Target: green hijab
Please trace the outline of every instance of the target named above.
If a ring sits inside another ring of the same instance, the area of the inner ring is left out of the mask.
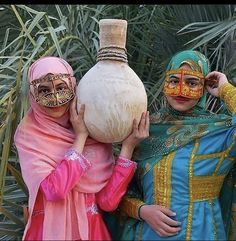
[[[224,127],[232,125],[232,117],[222,114],[215,114],[205,110],[206,100],[206,91],[203,96],[199,100],[198,104],[194,106],[190,112],[186,113],[175,110],[169,106],[163,108],[157,113],[151,116],[150,117],[150,136],[146,139],[137,147],[134,158],[138,161],[140,160],[145,166],[145,160],[155,157],[152,162],[154,164],[163,158],[161,157],[187,144],[195,139],[215,131]],[[208,59],[204,55],[197,51],[191,50],[186,50],[177,53],[173,56],[168,65],[166,71],[178,69],[182,64],[186,63],[190,66],[192,70],[201,72],[205,77],[210,71]]]

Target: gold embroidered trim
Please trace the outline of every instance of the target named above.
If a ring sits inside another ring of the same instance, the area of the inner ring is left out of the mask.
[[[172,152],[166,156],[160,161],[155,165],[154,170],[153,177],[154,175],[154,200],[155,204],[163,206],[169,208],[170,206],[171,197],[172,185],[171,181],[172,163],[176,152]]]
[[[218,235],[216,223],[214,211],[213,202],[211,201],[209,201],[209,204],[211,208],[212,216],[213,220],[212,221],[213,230],[214,240],[218,240]]]
[[[236,89],[232,84],[228,83],[224,83],[219,89],[219,95],[221,99],[223,99],[230,111],[234,114],[236,113]]]
[[[142,240],[143,226],[144,222],[141,222],[139,225],[137,235],[137,239],[134,239],[138,241],[142,241]]]
[[[166,72],[166,75],[175,74],[180,74],[182,73],[188,75],[193,75],[198,77],[202,79],[204,79],[204,75],[200,72],[191,70],[175,69],[176,70],[170,70]]]
[[[213,153],[209,154],[197,155],[195,158],[195,160],[199,160],[206,159],[214,158],[221,157],[222,153],[223,152],[218,152],[220,153]]]
[[[124,197],[120,205],[121,210],[125,212],[127,215],[136,219],[139,219],[138,212],[140,206],[146,203],[144,203],[144,202],[139,199],[135,198],[132,198]]]
[[[193,176],[191,182],[192,186],[190,187],[193,191],[192,196],[192,201],[199,201],[213,199],[216,197],[218,197],[225,177],[225,175],[222,175],[218,176]]]
[[[74,77],[69,74],[61,73],[58,74],[50,74],[45,76],[38,79],[35,79],[31,81],[30,85],[35,85],[42,82],[48,82],[58,79],[67,78]]]
[[[186,238],[186,240],[190,240],[192,224],[193,208],[193,187],[192,189],[193,183],[193,165],[194,161],[199,145],[199,140],[197,139],[193,148],[189,165],[189,207],[187,221]]]
[[[221,157],[218,163],[217,164],[214,172],[213,175],[217,175],[216,174],[218,171],[221,165],[225,158],[228,158],[226,157],[230,154],[229,153],[234,145],[235,143],[233,142],[227,149],[222,152],[221,153]]]
[[[233,142],[227,149],[221,152],[208,154],[199,155],[195,156],[194,160],[201,161],[199,160],[203,161],[211,158],[220,158],[220,160],[217,165],[216,168],[217,169],[213,172],[215,173],[219,170],[220,166],[225,159],[226,159],[230,161],[234,161],[236,159],[233,157],[228,157],[229,153],[231,150],[234,144]]]

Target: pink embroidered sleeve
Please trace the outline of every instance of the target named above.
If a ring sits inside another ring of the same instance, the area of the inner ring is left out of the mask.
[[[84,156],[73,149],[69,149],[65,155],[64,159],[62,161],[41,183],[40,187],[46,199],[50,201],[55,201],[59,200],[64,199],[67,195],[73,188],[79,180],[82,175],[91,167],[91,164]]]
[[[118,207],[119,203],[126,192],[128,185],[132,178],[134,174],[136,168],[136,164],[135,162],[125,158],[119,156],[116,161],[116,163],[114,167],[113,173],[107,184],[97,195],[97,202],[100,208],[105,211],[112,211],[116,209]]]

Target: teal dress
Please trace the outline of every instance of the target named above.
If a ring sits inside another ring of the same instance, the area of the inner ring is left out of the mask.
[[[135,176],[120,206],[118,222],[120,231],[116,228],[111,231],[114,239],[127,240],[236,240],[236,190],[236,174],[235,170],[236,150],[236,88],[228,83],[220,87],[219,93],[221,100],[225,102],[230,114],[214,114],[206,110],[206,91],[189,113],[178,112],[169,106],[162,109],[150,119],[150,137],[143,141],[136,150],[134,158],[138,164]],[[156,204],[168,208],[177,214],[173,219],[181,222],[181,229],[177,235],[166,237],[161,237],[143,220],[139,216],[139,208],[146,204]],[[184,63],[188,64],[193,70],[202,73],[205,77],[209,72],[209,62],[201,53],[191,50],[187,50],[178,53],[172,58],[166,71],[178,69]]]
[[[232,128],[226,127],[195,140],[163,157],[162,159],[153,165],[153,158],[148,158],[138,163],[138,172],[140,187],[143,198],[143,202],[147,204],[156,204],[164,206],[177,213],[174,219],[181,222],[181,229],[179,233],[171,237],[161,237],[151,229],[149,225],[143,221],[139,221],[135,229],[135,240],[227,240],[225,229],[221,213],[221,209],[219,201],[219,195],[224,179],[231,169],[234,163],[236,155],[236,146],[235,142],[236,136],[236,116],[234,116]],[[152,134],[152,125],[150,132]]]

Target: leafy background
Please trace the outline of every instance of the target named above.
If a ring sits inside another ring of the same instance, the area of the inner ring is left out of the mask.
[[[99,30],[98,23],[100,19],[107,18],[125,19],[128,21],[127,40],[126,46],[128,53],[129,65],[137,74],[144,83],[148,96],[150,113],[159,109],[165,102],[161,93],[163,74],[167,63],[172,55],[178,51],[191,48],[201,51],[210,59],[212,70],[218,70],[224,72],[232,84],[236,85],[236,41],[235,34],[236,24],[235,5],[190,5],[74,5],[32,5],[0,5],[0,122],[0,234],[0,240],[21,240],[25,224],[24,211],[27,204],[27,189],[22,179],[16,150],[13,142],[13,138],[16,126],[25,114],[28,108],[28,97],[27,70],[30,64],[41,56],[51,55],[63,57],[72,65],[78,81],[96,62],[96,57],[99,47]],[[208,95],[207,109],[218,113],[227,111],[224,106],[218,99]]]

